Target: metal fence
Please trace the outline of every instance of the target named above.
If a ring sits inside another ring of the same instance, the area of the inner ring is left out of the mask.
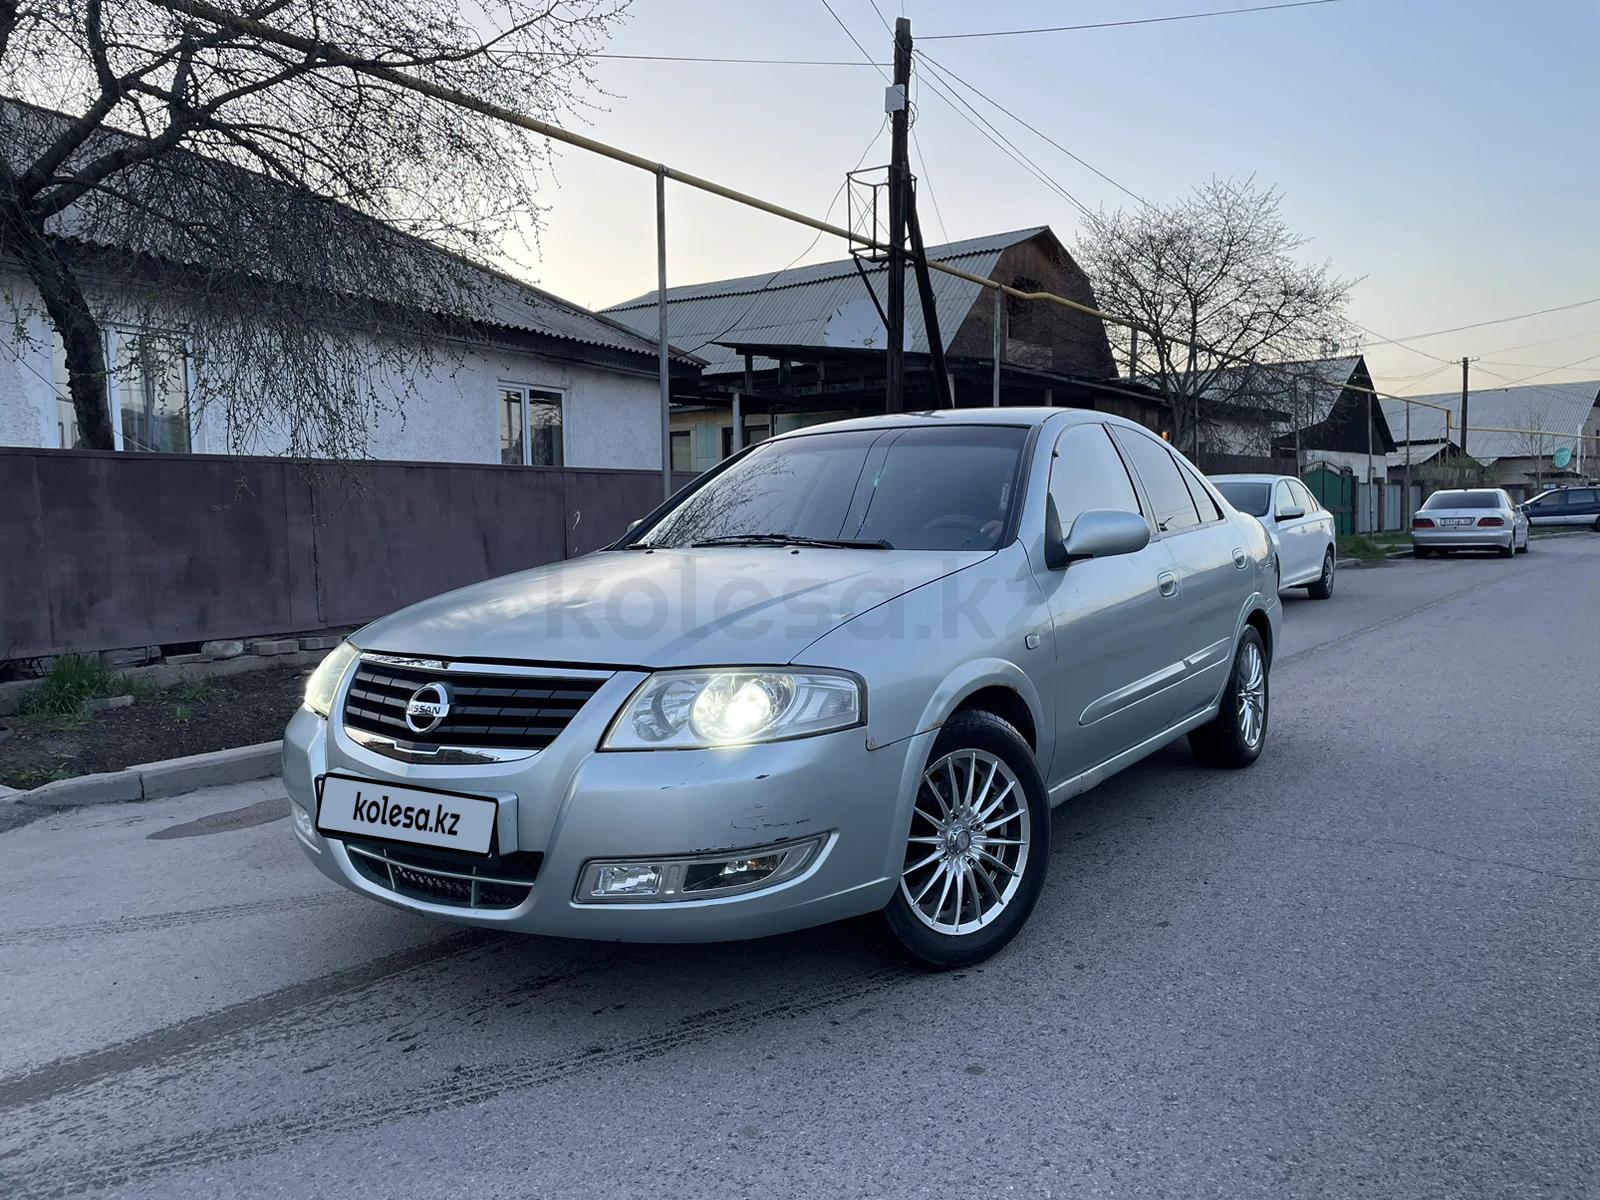
[[[268,458],[0,449],[0,659],[297,631],[360,623],[417,600],[468,583],[588,552],[611,540],[661,500],[659,472],[401,462],[338,464]]]

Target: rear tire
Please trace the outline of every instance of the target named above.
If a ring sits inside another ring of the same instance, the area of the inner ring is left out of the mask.
[[[1240,639],[1229,680],[1223,693],[1217,717],[1188,735],[1191,751],[1202,765],[1230,769],[1244,768],[1257,760],[1264,746],[1270,706],[1269,664],[1261,634],[1252,626],[1247,625]]]
[[[1045,784],[1032,750],[1013,726],[986,711],[961,712],[945,724],[933,746],[915,799],[900,882],[881,916],[881,926],[895,948],[923,967],[939,970],[970,966],[995,954],[1021,930],[1042,891],[1050,853],[1050,808]]]
[[[1499,555],[1504,558],[1513,558],[1516,552],[1514,539],[1514,535],[1512,541],[1507,547],[1498,549]]]
[[[1321,575],[1316,582],[1308,586],[1308,594],[1312,599],[1323,600],[1330,598],[1333,592],[1335,572],[1335,557],[1332,547],[1325,554]]]

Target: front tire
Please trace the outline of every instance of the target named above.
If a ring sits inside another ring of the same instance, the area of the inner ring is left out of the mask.
[[[1335,556],[1331,546],[1325,555],[1321,573],[1317,581],[1308,587],[1308,594],[1312,599],[1323,600],[1330,598],[1333,592],[1335,572]]]
[[[916,794],[899,886],[880,916],[890,938],[903,953],[925,967],[943,970],[971,965],[991,957],[1016,936],[1038,900],[1048,868],[1050,815],[1046,786],[1030,747],[1013,726],[991,713],[972,711],[958,714],[944,725],[933,747]]]
[[[1224,691],[1217,716],[1188,735],[1194,757],[1203,765],[1229,769],[1243,768],[1255,762],[1264,747],[1269,711],[1269,666],[1262,636],[1253,626],[1247,625],[1240,639],[1229,681]]]

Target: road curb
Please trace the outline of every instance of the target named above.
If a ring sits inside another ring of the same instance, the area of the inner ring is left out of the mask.
[[[168,798],[209,786],[245,782],[280,774],[282,740],[131,766],[119,771],[94,774],[54,782],[8,797],[11,801],[32,806],[57,808]]]

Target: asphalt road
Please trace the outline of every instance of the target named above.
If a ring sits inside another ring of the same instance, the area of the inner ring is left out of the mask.
[[[323,882],[293,844],[274,783],[55,815],[0,834],[0,1195],[463,1197],[769,1196],[1578,1197],[1600,1195],[1600,649],[1600,536],[1539,540],[1526,558],[1405,562],[1343,573],[1332,602],[1288,598],[1267,753],[1245,773],[1204,772],[1177,746],[1056,811],[1050,883],[1025,935],[985,967],[936,977],[897,967],[843,928],[720,947],[636,947],[523,939],[451,929],[359,900]]]

